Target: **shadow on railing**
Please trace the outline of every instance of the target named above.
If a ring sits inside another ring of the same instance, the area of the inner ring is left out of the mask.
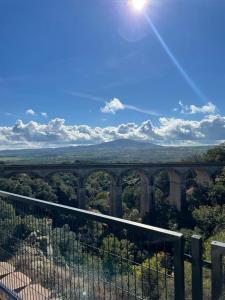
[[[0,191],[0,259],[14,266],[16,271],[21,272],[31,279],[32,284],[48,290],[50,294],[49,298],[65,299],[65,300],[88,299],[173,299],[180,300],[184,299],[184,261],[183,238],[182,234],[146,225],[57,204]]]

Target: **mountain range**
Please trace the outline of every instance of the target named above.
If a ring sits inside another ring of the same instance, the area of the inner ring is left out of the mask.
[[[80,161],[113,162],[166,162],[186,160],[192,157],[196,157],[204,153],[213,146],[182,146],[177,147],[173,146],[163,146],[152,143],[141,141],[136,141],[128,139],[120,139],[118,140],[92,145],[78,146],[74,146],[55,148],[28,149],[16,150],[4,150],[0,151],[0,161],[5,163],[10,162],[27,162],[34,161],[38,163],[45,162],[69,162]]]

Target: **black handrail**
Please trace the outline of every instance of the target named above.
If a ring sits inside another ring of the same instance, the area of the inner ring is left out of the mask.
[[[157,237],[162,238],[167,241],[174,242],[172,241],[177,241],[183,237],[183,234],[177,232],[148,225],[127,220],[90,211],[80,209],[60,204],[46,201],[30,197],[19,195],[12,193],[7,192],[0,190],[0,195],[4,196],[9,197],[14,200],[35,205],[41,207],[50,208],[63,211],[70,213],[76,216],[85,217],[93,220],[112,225],[112,224],[116,224],[117,226],[121,226],[124,228],[131,229],[136,231],[140,231],[151,234],[151,236],[157,235]]]

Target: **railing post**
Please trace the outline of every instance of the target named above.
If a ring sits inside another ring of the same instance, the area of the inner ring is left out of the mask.
[[[191,240],[191,245],[192,265],[192,300],[202,300],[203,298],[203,286],[202,267],[202,240],[201,236],[197,235],[192,235]]]
[[[174,254],[174,274],[175,280],[174,278],[175,290],[175,300],[183,300],[185,299],[185,295],[184,276],[184,240],[182,235],[175,243]]]
[[[224,275],[223,277],[222,258],[224,255],[225,257],[225,243],[224,243],[213,241],[211,244],[211,250],[212,270],[212,298],[213,300],[217,300],[221,299]]]

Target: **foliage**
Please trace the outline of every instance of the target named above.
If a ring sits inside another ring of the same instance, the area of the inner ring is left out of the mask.
[[[50,184],[53,188],[56,195],[57,199],[60,199],[60,203],[67,205],[73,205],[77,203],[77,184],[78,186],[77,178],[74,174],[68,173],[55,173],[50,179]]]
[[[0,213],[0,245],[5,244],[7,244],[12,238],[15,232],[17,227],[20,223],[20,218],[16,216],[15,210],[12,205],[8,203],[1,199],[0,200],[0,208],[1,206]]]
[[[79,263],[83,263],[82,247],[79,239],[74,232],[70,230],[70,228],[66,223],[63,227],[59,228],[54,228],[51,233],[51,240],[53,248],[53,252],[55,261],[60,261],[60,263],[64,262],[65,263],[74,265]]]
[[[225,232],[224,230],[220,230],[214,234],[207,239],[204,244],[204,257],[205,259],[210,261],[211,259],[211,245],[212,241],[219,241],[225,243]]]
[[[199,185],[195,185],[191,190],[191,194],[187,193],[187,197],[186,198],[188,210],[191,214],[192,212],[192,211],[202,205],[210,205],[210,200],[208,196],[209,191],[209,187],[207,186]]]
[[[169,193],[170,187],[168,173],[164,171],[161,172],[156,176],[154,184],[155,184],[155,187],[163,193],[163,197],[165,198],[169,196]]]
[[[87,203],[91,210],[96,210],[102,213],[109,214],[109,200],[110,194],[109,196],[110,186],[111,180],[109,175],[104,172],[96,172],[89,176],[89,177],[86,184],[86,189]]]
[[[156,188],[155,195],[154,212],[151,214],[152,224],[159,227],[171,229],[175,230],[178,228],[179,220],[179,213],[176,209],[175,207],[171,206],[164,194],[159,188]]]
[[[0,178],[0,189],[2,190],[9,191],[13,193],[16,193],[21,195],[33,197],[49,201],[56,202],[57,197],[54,193],[53,188],[46,182],[43,179],[29,176],[28,174],[20,174],[10,177],[12,178]]]
[[[221,144],[221,145],[215,147],[209,150],[208,151],[205,155],[203,155],[204,160],[209,161],[216,162],[214,161],[219,162],[225,162],[225,144]]]
[[[123,275],[122,274],[130,272],[132,268],[132,263],[134,256],[134,244],[125,239],[123,239],[119,240],[117,237],[112,234],[109,235],[103,239],[101,246],[102,254],[102,261],[104,273],[107,279],[110,280],[117,274]]]
[[[192,216],[196,223],[196,226],[201,230],[202,234],[206,237],[210,236],[215,230],[219,228],[223,228],[225,225],[225,205],[223,206],[217,205],[215,206],[200,206],[200,207],[193,210]]]
[[[49,230],[49,221],[52,221],[47,218],[36,217],[33,215],[26,215],[20,218],[20,222],[17,226],[15,235],[20,239],[26,239],[30,234],[35,232],[39,235],[47,235]]]
[[[160,299],[164,299],[166,292],[164,282],[165,278],[166,278],[168,286],[167,288],[171,288],[171,292],[174,287],[170,286],[169,277],[172,276],[171,263],[171,257],[167,256],[167,254],[163,252],[158,252],[151,257],[146,259],[139,265],[133,266],[134,272],[138,280],[143,283],[143,290],[145,297],[149,297],[150,294],[152,300]],[[163,280],[159,277],[163,276]]]
[[[210,203],[213,205],[217,205],[217,204],[221,205],[225,204],[225,184],[222,182],[218,181],[215,185],[212,185],[208,192],[209,202]]]

